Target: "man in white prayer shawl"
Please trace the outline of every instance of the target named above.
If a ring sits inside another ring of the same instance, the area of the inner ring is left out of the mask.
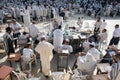
[[[40,11],[39,9],[40,12],[40,17],[42,21],[43,19],[43,13],[44,15],[42,6],[39,6]]]
[[[96,61],[99,61],[100,59],[100,55],[101,55],[100,51],[98,51],[95,47],[95,43],[93,42],[89,44],[89,48],[91,48],[87,51],[87,55],[89,53],[90,54],[94,57]]]
[[[30,26],[31,22],[30,17],[30,13],[28,9],[28,6],[26,6],[24,12],[23,18],[24,22],[24,27],[28,27],[27,28]],[[25,30],[26,32],[26,29]]]
[[[35,23],[34,21],[32,25],[31,23],[31,26],[29,28],[29,33],[33,40],[37,40],[36,39],[39,33],[39,29],[38,28],[35,24]]]
[[[78,58],[77,57],[77,62],[78,70],[81,70],[79,71],[87,73],[91,75],[92,75],[93,71],[95,68],[96,61],[94,57],[90,54],[89,53],[85,54],[82,54],[82,52]],[[88,65],[89,65],[89,66],[88,67]]]
[[[53,51],[54,47],[54,46],[45,40],[45,36],[43,36],[42,38],[41,36],[41,41],[37,46],[35,49],[35,51],[36,51],[40,54],[40,58],[42,67],[42,71],[45,76],[48,77],[51,75],[50,64],[51,61],[53,57],[52,49]]]
[[[104,18],[103,21],[100,27],[100,29],[101,31],[106,28],[107,24],[107,21],[106,23]]]
[[[61,29],[61,25],[57,28],[59,29],[54,30],[53,33],[53,44],[55,48],[55,50],[60,47],[62,46],[63,40],[63,31]]]
[[[36,11],[35,9],[37,19],[41,18],[40,17],[40,9],[38,5],[36,5]]]

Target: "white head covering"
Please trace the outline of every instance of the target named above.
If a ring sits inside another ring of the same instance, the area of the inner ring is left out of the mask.
[[[95,46],[95,43],[93,42],[91,43],[88,44],[94,46]]]

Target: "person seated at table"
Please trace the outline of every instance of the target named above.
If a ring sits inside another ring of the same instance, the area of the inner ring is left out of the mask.
[[[91,74],[91,76],[95,68],[95,64],[97,63],[93,55],[89,54],[90,53],[84,54],[85,53],[80,53],[77,59],[77,69],[83,73]],[[89,65],[89,66],[88,67],[88,65]]]
[[[89,43],[89,50],[87,51],[87,55],[89,53],[90,54],[94,57],[96,61],[100,60],[101,53],[99,52],[101,51],[97,51],[99,50],[95,48],[95,44],[96,43],[93,42]]]
[[[69,43],[70,43],[69,39],[67,39],[63,42],[62,49],[66,49],[70,52],[69,53],[73,52],[73,48],[72,47]]]
[[[65,34],[65,35],[70,36],[72,35],[70,31],[69,26],[67,23],[64,30]]]
[[[23,34],[19,36],[18,40],[18,44],[26,44],[30,41],[29,38],[29,34],[28,34],[25,32],[23,32]]]
[[[110,80],[120,80],[120,54],[115,55],[113,58],[113,62],[115,63],[112,64],[112,68],[110,74]]]
[[[35,55],[32,49],[32,44],[31,43],[27,43],[27,46],[23,49],[22,58],[23,62],[27,64],[31,61],[33,61],[35,59]]]

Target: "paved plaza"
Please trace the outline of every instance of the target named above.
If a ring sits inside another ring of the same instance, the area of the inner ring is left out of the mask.
[[[83,21],[86,22],[88,22],[90,26],[91,29],[93,26],[93,22],[94,24],[96,20],[97,19],[93,18],[83,15],[75,15],[74,17],[70,17],[66,22],[65,20],[65,24],[69,24],[71,26],[77,26],[77,24],[76,24],[78,16],[83,17]],[[107,40],[109,41],[107,41],[109,45],[109,42],[112,37],[113,31],[114,31],[114,27],[117,23],[118,24],[120,25],[120,18],[103,18],[101,19],[106,19],[107,25],[106,29],[108,30],[108,39]],[[39,55],[37,55],[37,65],[35,65],[37,66],[33,65],[32,70],[32,76],[36,77],[40,77],[41,79],[42,80],[50,80],[48,79],[47,79],[42,75],[40,65]],[[46,26],[50,25],[49,24],[49,22],[41,22],[37,24],[39,28],[41,31],[42,32],[44,32],[48,31]],[[54,56],[54,57],[51,63],[51,69],[53,72],[57,71],[57,60],[56,62],[57,58],[55,53]],[[72,68],[73,65],[76,58],[75,55],[73,55],[73,54],[69,56],[69,64],[68,65]],[[0,58],[1,58],[6,55],[2,52],[0,52]],[[7,62],[3,64],[8,65],[10,64]],[[16,68],[16,65],[13,66]],[[120,48],[120,44],[119,47],[117,48]],[[83,29],[85,29],[84,26]],[[15,64],[14,62],[13,64]],[[3,65],[2,63],[1,65]],[[14,80],[16,80],[15,78]]]

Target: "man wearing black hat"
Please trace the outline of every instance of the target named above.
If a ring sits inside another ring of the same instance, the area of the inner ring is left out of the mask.
[[[5,46],[5,50],[8,55],[11,53],[14,53],[15,52],[13,46],[13,42],[11,34],[11,29],[12,28],[8,27],[6,28],[6,32],[3,37],[4,39]]]

